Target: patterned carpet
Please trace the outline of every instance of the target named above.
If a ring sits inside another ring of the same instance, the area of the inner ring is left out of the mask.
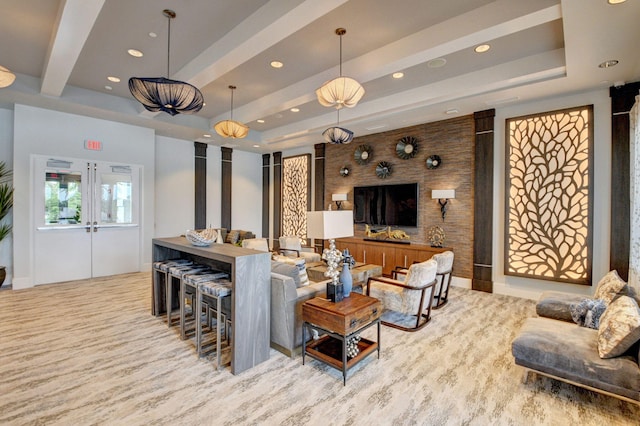
[[[357,425],[616,425],[639,424],[640,407],[542,377],[521,384],[522,371],[514,365],[509,346],[524,318],[535,315],[533,301],[452,288],[449,305],[433,313],[432,323],[417,333],[408,333],[383,326],[381,359],[372,355],[352,370],[344,387],[340,372],[309,358],[303,367],[300,356],[292,360],[273,350],[268,361],[235,377],[227,368],[216,372],[210,359],[197,360],[192,342],[180,340],[178,327],[168,329],[163,321],[150,315],[150,274],[143,273],[51,285],[20,291],[0,291],[0,425],[17,425]],[[367,337],[375,337],[374,327],[366,332]]]

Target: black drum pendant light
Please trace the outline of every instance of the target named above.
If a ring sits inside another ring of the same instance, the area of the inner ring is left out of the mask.
[[[340,121],[339,117],[340,109],[337,110],[338,115],[337,126],[326,129],[322,134],[324,138],[327,143],[336,144],[348,144],[353,140],[354,134],[353,132],[345,128],[339,126]]]
[[[191,114],[200,111],[203,106],[204,100],[202,93],[194,86],[185,82],[174,80],[165,77],[149,78],[143,78],[133,77],[129,79],[129,88],[132,95],[149,111],[155,112],[163,111],[173,116],[181,113],[186,114]],[[176,12],[165,8],[163,15],[168,18],[167,77],[169,77],[170,40],[171,28],[171,20],[176,17]]]

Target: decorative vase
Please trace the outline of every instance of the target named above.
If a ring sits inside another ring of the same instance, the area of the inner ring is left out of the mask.
[[[343,264],[342,270],[340,274],[340,282],[343,286],[343,293],[344,297],[349,297],[353,286],[353,279],[350,270],[350,263],[345,261]]]
[[[222,235],[222,231],[223,230],[219,229],[217,231],[217,236],[216,243],[219,244],[223,244],[224,242]]]

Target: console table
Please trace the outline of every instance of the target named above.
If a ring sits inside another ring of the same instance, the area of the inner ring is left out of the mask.
[[[185,237],[153,238],[153,262],[180,258],[189,259],[228,273],[232,281],[231,314],[232,323],[231,334],[232,347],[231,352],[231,374],[238,374],[268,359],[270,352],[270,254],[242,248],[229,244],[213,244],[208,247],[197,247],[188,242]],[[152,308],[152,313],[157,316],[166,309],[164,295],[161,296],[161,306]],[[152,298],[156,287],[152,282]]]

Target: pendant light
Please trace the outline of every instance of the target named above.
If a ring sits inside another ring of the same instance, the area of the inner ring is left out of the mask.
[[[163,111],[173,116],[181,113],[186,114],[191,114],[200,111],[204,103],[204,99],[202,93],[194,86],[185,82],[169,79],[170,38],[171,30],[171,20],[176,17],[176,12],[165,8],[163,15],[168,18],[167,76],[167,78],[163,77],[155,78],[143,78],[133,77],[129,79],[129,88],[132,95],[149,111],[155,112]]]
[[[355,106],[365,93],[364,88],[353,78],[342,76],[342,37],[347,31],[343,28],[339,28],[334,31],[340,38],[340,76],[323,84],[316,92],[317,97],[320,104],[326,107],[334,107],[338,109],[345,107],[351,108]]]
[[[326,129],[322,134],[324,138],[327,143],[336,144],[346,144],[350,143],[353,139],[354,133],[346,128],[339,127],[339,116],[340,110],[338,109],[337,113],[338,115],[337,126]]]
[[[16,77],[14,73],[13,73],[8,69],[2,66],[0,66],[0,88],[4,88],[10,86],[14,82]]]
[[[229,120],[224,120],[217,123],[214,127],[215,131],[220,135],[224,137],[231,138],[245,138],[248,134],[249,130],[248,126],[241,123],[233,120],[233,92],[236,88],[236,86],[232,85],[228,86],[231,91],[231,115]]]

